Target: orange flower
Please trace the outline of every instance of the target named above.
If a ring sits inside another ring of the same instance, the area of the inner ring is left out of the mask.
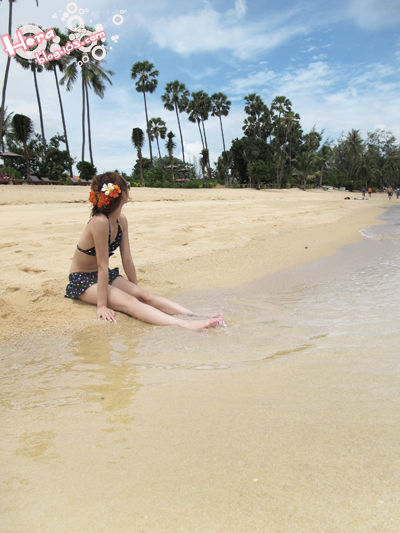
[[[109,197],[116,198],[118,197],[121,192],[121,190],[119,186],[114,184],[113,188],[109,193]]]
[[[96,196],[95,192],[91,190],[89,194],[89,200],[94,206],[96,201]]]
[[[108,194],[102,191],[100,193],[96,193],[92,189],[89,194],[89,201],[95,206],[99,208],[106,207],[111,204],[113,198],[117,198],[120,194],[121,190],[118,185],[114,185],[107,190]]]
[[[106,207],[106,206],[110,205],[110,204],[112,200],[102,192],[99,195],[97,205],[98,208]]]

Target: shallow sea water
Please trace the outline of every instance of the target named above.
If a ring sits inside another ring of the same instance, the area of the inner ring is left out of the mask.
[[[122,315],[115,326],[97,323],[72,337],[29,339],[15,347],[5,347],[0,359],[0,410],[4,430],[0,448],[6,466],[2,469],[0,516],[6,531],[290,531],[396,532],[400,530],[399,399],[400,357],[398,327],[400,320],[400,207],[394,206],[381,217],[384,224],[363,230],[363,241],[343,248],[336,255],[228,290],[194,291],[174,296],[179,302],[201,312],[224,311],[227,326],[201,332],[141,325]]]

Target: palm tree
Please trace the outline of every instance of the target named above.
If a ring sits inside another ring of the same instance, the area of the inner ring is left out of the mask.
[[[247,137],[256,137],[264,141],[271,135],[271,118],[270,111],[259,95],[253,93],[248,95],[244,99],[246,104],[244,110],[247,115],[244,121],[243,129],[244,133]]]
[[[187,111],[189,121],[194,122],[192,123],[197,123],[198,126],[203,150],[205,149],[205,145],[203,136],[201,128],[201,114],[200,109],[196,102],[194,98],[192,98],[188,103],[187,107],[186,108],[186,113]],[[192,97],[193,95],[195,93],[192,93]]]
[[[5,118],[5,102],[8,79],[9,70],[11,61],[11,57],[7,56],[6,66],[3,84],[2,94],[2,98],[0,112],[0,137],[3,141],[3,126]],[[11,37],[12,27],[12,10],[13,0],[9,0],[9,5],[8,28],[8,33]]]
[[[144,186],[143,168],[142,161],[142,150],[144,142],[144,134],[142,129],[138,128],[133,128],[131,138],[134,145],[137,151],[139,162],[140,179],[141,181],[142,186]]]
[[[209,153],[208,149],[204,148],[201,152],[200,162],[200,166],[202,174],[203,179],[205,179],[206,175],[206,170],[208,170],[209,158]]]
[[[288,123],[290,128],[292,119],[297,118],[292,116],[292,103],[286,96],[276,96],[272,102],[271,106],[272,128],[272,132],[274,136],[273,144],[276,164],[276,180],[279,187],[281,186],[283,174],[288,156],[286,151],[287,147],[288,133]]]
[[[33,124],[32,120],[28,117],[24,115],[20,114],[15,114],[12,119],[12,131],[14,139],[18,142],[23,144],[25,162],[26,164],[26,176],[28,181],[30,177],[30,171],[29,154],[27,144],[30,138],[34,131]]]
[[[212,116],[216,116],[219,118],[222,138],[223,144],[223,152],[226,152],[224,136],[221,117],[229,114],[231,103],[227,98],[227,96],[221,92],[215,93],[211,96],[212,112],[211,111]]]
[[[204,121],[208,119],[209,114],[211,111],[211,100],[207,93],[203,91],[199,91],[195,92],[192,92],[192,98],[189,102],[187,106],[187,113],[189,113],[189,120],[192,122],[197,122],[199,129],[203,147],[203,151],[206,150],[203,154],[203,158],[209,154],[207,141],[204,123]],[[210,164],[208,158],[207,165],[209,177],[211,176],[211,171]],[[203,126],[201,131],[200,123]]]
[[[2,93],[2,97],[0,111],[0,137],[3,138],[3,125],[5,118],[5,106],[6,92],[8,81],[9,70],[11,61],[11,57],[7,56],[6,66],[3,83]],[[8,28],[8,35],[12,36],[12,11],[13,3],[17,0],[9,0],[9,5]],[[38,7],[38,0],[36,0],[36,4]]]
[[[57,72],[58,69],[62,73],[64,73],[68,63],[71,61],[70,56],[62,56],[59,60],[55,61],[51,61],[45,64],[44,66],[47,71],[52,71],[54,74],[60,109],[60,112],[62,121],[64,136],[65,143],[67,152],[69,157],[71,157],[66,126],[65,117]],[[67,35],[63,34],[58,28],[54,28],[55,31],[60,40],[60,46],[64,46],[68,41]],[[70,167],[70,177],[74,176],[73,175],[72,170],[72,164]]]
[[[317,161],[319,169],[319,176],[320,180],[319,183],[319,187],[322,187],[323,178],[324,174],[324,170],[325,170],[328,162],[331,157],[332,153],[332,151],[331,147],[327,144],[323,144],[319,151],[317,153]]]
[[[295,160],[295,166],[302,179],[301,183],[303,188],[305,188],[307,184],[307,181],[314,171],[316,166],[317,160],[316,152],[302,150],[297,156]]]
[[[171,130],[167,135],[168,139],[166,143],[166,147],[168,152],[171,171],[171,179],[174,184],[175,179],[174,176],[174,166],[173,151],[176,145],[175,144],[173,140],[175,136]]]
[[[12,120],[13,112],[7,113],[7,107],[5,107],[4,111],[4,115],[3,126],[1,131],[0,146],[0,151],[3,152],[5,151],[5,147],[4,138],[8,138],[10,134],[12,124]]]
[[[24,69],[27,70],[29,69],[33,75],[35,89],[38,108],[39,114],[41,134],[43,144],[46,146],[46,139],[45,135],[44,126],[43,114],[38,83],[37,77],[37,73],[40,73],[44,71],[44,67],[37,63],[36,59],[26,59],[16,54],[15,57],[16,62]]]
[[[106,87],[105,82],[107,82],[112,86],[112,82],[109,76],[113,75],[113,72],[100,66],[100,61],[91,59],[87,62],[82,64],[80,68],[82,97],[82,147],[81,160],[85,161],[85,143],[86,139],[85,124],[86,117],[88,128],[89,149],[91,165],[94,165],[93,160],[91,136],[91,128],[89,102],[89,89],[92,88],[97,96],[103,99]],[[79,71],[77,60],[69,63],[65,70],[65,74],[60,81],[61,85],[66,84],[67,91],[70,91],[78,78]],[[78,49],[70,55],[78,53],[81,54]]]
[[[348,161],[349,165],[348,169],[349,175],[349,179],[352,180],[354,176],[356,167],[358,166],[359,162],[364,151],[364,144],[360,134],[359,130],[352,129],[349,133],[346,139],[346,143],[348,152]]]
[[[171,111],[175,110],[178,123],[179,130],[181,143],[182,153],[182,157],[183,163],[185,163],[185,159],[183,139],[182,134],[179,116],[179,112],[185,112],[189,101],[189,92],[186,88],[185,84],[182,83],[177,80],[166,84],[165,91],[161,98],[164,103],[164,107],[168,110]]]
[[[102,99],[104,97],[106,86],[104,82],[106,81],[112,86],[112,82],[109,76],[115,74],[111,71],[99,66],[100,61],[91,61],[82,65],[88,69],[84,77],[86,81],[85,85],[88,132],[88,137],[90,160],[93,166],[92,140],[91,135],[91,127],[89,101],[89,88],[93,89],[94,93]]]
[[[252,177],[251,166],[257,159],[259,155],[259,150],[257,146],[256,146],[249,140],[243,149],[243,156],[246,162],[247,170],[247,174],[249,181],[249,186],[251,189],[252,185]]]
[[[131,77],[134,81],[137,77],[136,86],[136,91],[143,93],[145,111],[147,132],[149,143],[151,164],[153,164],[153,160],[151,140],[147,108],[146,95],[147,92],[152,93],[154,92],[158,84],[157,78],[159,74],[159,71],[154,69],[154,65],[148,61],[141,62],[136,62],[131,69]]]
[[[159,159],[161,163],[161,156],[159,144],[159,138],[164,139],[166,138],[166,134],[167,130],[165,121],[164,121],[159,117],[149,119],[149,125],[151,140],[156,139],[158,149]]]

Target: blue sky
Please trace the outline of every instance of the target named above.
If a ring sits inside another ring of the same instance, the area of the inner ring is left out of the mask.
[[[110,48],[104,60],[104,66],[115,73],[103,99],[91,95],[91,108],[95,163],[99,172],[116,168],[130,172],[137,157],[130,140],[133,127],[145,127],[143,100],[130,77],[131,66],[137,61],[150,60],[160,72],[158,89],[148,97],[149,116],[161,116],[177,137],[176,156],[180,154],[175,114],[164,109],[161,99],[166,83],[178,79],[191,91],[224,92],[232,102],[231,113],[223,120],[227,148],[233,138],[242,136],[244,97],[251,92],[259,94],[268,106],[276,95],[284,95],[291,100],[295,111],[300,114],[304,132],[315,126],[327,138],[334,140],[352,128],[359,129],[362,135],[377,128],[389,129],[400,140],[400,0],[213,0],[205,1],[183,0],[155,0],[129,2],[125,0],[81,0],[77,1],[39,0],[39,8],[34,0],[16,0],[13,11],[13,31],[20,24],[35,23],[47,28],[54,26],[64,29],[69,16],[80,13],[86,25],[103,24]],[[39,122],[32,75],[12,61],[7,92],[7,110],[30,115],[38,132]],[[53,74],[44,72],[39,77],[47,138],[62,131]],[[81,98],[78,84],[72,92],[63,91],[68,131],[73,154],[79,161],[81,140]],[[181,115],[186,153],[189,159],[199,156],[201,145],[198,128]],[[211,156],[214,161],[223,149],[218,120],[211,116],[206,125]],[[7,34],[8,0],[0,2],[0,31]],[[3,81],[6,55],[0,48],[0,74]]]

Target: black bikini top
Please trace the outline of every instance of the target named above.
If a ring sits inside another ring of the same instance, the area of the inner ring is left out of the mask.
[[[111,225],[109,222],[109,234],[108,241],[109,257],[111,256],[116,249],[120,246],[121,242],[122,232],[121,227],[118,220],[117,221],[117,234],[115,239],[111,244]],[[77,249],[81,252],[91,256],[96,256],[96,252],[95,247],[85,250],[81,249],[77,244]]]

